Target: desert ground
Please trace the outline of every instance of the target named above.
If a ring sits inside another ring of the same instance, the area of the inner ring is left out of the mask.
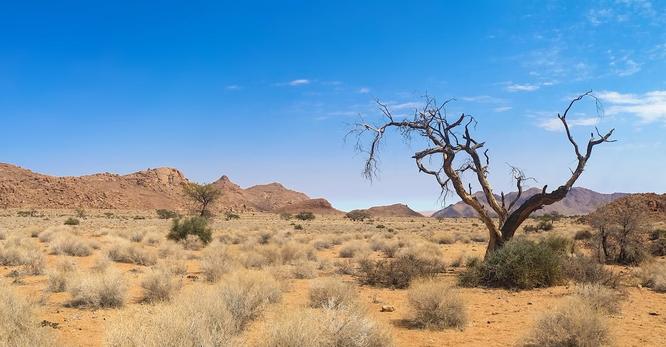
[[[319,216],[311,221],[285,220],[274,214],[248,213],[234,219],[214,218],[213,241],[205,247],[196,242],[176,243],[166,237],[172,222],[148,212],[86,211],[79,225],[63,225],[66,219],[75,215],[73,210],[40,210],[33,216],[17,217],[17,210],[3,210],[0,217],[0,257],[5,265],[0,268],[3,292],[17,294],[17,299],[27,301],[32,315],[26,328],[39,335],[36,339],[48,345],[73,346],[142,345],[151,339],[130,342],[124,335],[149,336],[157,332],[145,327],[145,318],[156,312],[167,312],[179,303],[203,301],[202,294],[250,273],[274,280],[272,299],[257,307],[231,336],[230,345],[263,346],[276,329],[295,328],[306,312],[326,309],[313,307],[310,289],[328,278],[347,286],[358,318],[379,332],[387,345],[404,346],[503,346],[520,344],[543,314],[554,309],[574,293],[577,284],[570,282],[554,287],[529,290],[512,290],[488,288],[457,288],[457,274],[465,268],[466,259],[484,256],[487,233],[476,219],[386,218],[357,222],[338,216]],[[412,324],[414,314],[408,298],[409,289],[397,289],[361,284],[355,273],[361,259],[380,259],[390,256],[391,246],[398,252],[408,249],[443,261],[444,269],[435,280],[453,288],[459,293],[467,318],[463,326],[444,329],[420,328]],[[666,342],[666,295],[641,286],[634,267],[608,266],[620,278],[618,288],[619,310],[604,317],[614,346],[663,346]],[[563,218],[547,233],[572,237],[577,231],[588,228],[572,218]],[[102,276],[112,302],[101,300],[88,291],[96,291],[94,276]],[[577,240],[576,252],[591,252],[589,244]],[[544,238],[544,232],[526,236],[530,238]],[[169,327],[168,323],[156,322],[162,328]],[[664,258],[656,260],[663,267]]]

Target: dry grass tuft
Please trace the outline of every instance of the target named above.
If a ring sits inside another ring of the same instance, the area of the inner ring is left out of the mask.
[[[658,292],[666,292],[666,263],[660,263],[656,262],[654,263],[648,264],[641,267],[638,274],[640,280],[643,285],[654,290]]]
[[[341,281],[333,278],[323,278],[314,280],[310,288],[309,296],[310,298],[309,305],[314,308],[318,308],[327,307],[331,308],[348,307],[353,305],[357,298],[357,293],[353,285]]]
[[[267,335],[260,346],[267,347],[284,347],[288,346],[311,347],[389,347],[394,346],[393,340],[388,330],[368,317],[366,313],[356,308],[342,307],[336,309],[331,308],[317,309],[299,309],[295,311],[284,312],[277,321],[268,328]]]
[[[81,274],[72,280],[72,283],[66,287],[72,298],[67,305],[77,307],[105,308],[124,306],[125,299],[127,288],[124,277],[119,273],[114,271],[106,271],[99,273]]]
[[[167,301],[171,300],[174,294],[181,286],[181,282],[177,279],[176,279],[171,271],[167,269],[159,268],[152,271],[145,275],[141,283],[144,292],[143,295],[143,301],[151,303]]]
[[[108,258],[116,262],[137,264],[147,266],[154,265],[157,261],[157,256],[151,251],[144,249],[142,245],[126,241],[118,240],[118,242],[111,246],[107,253]]]
[[[414,325],[418,327],[439,330],[447,328],[454,328],[463,329],[467,321],[467,314],[465,306],[461,297],[457,290],[440,281],[434,280],[422,280],[414,282],[408,292],[409,302],[414,313],[412,321]]]
[[[598,312],[606,314],[614,314],[620,312],[620,296],[617,291],[598,284],[586,284],[575,287],[574,296],[580,299],[581,301],[586,303]]]
[[[32,346],[49,346],[52,342],[52,338],[48,335],[47,328],[39,327],[37,319],[34,317],[31,306],[19,297],[12,289],[5,285],[0,284],[0,341],[3,346],[13,347]]]
[[[609,332],[606,323],[599,313],[593,308],[577,298],[570,298],[554,311],[546,313],[538,320],[531,333],[526,339],[522,346],[539,347],[582,346],[589,347],[602,346],[607,345],[610,341]]]

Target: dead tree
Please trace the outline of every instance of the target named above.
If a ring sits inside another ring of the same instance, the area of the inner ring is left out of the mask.
[[[585,148],[581,149],[572,135],[567,119],[567,115],[575,103],[586,97],[596,98],[588,91],[572,100],[562,115],[557,115],[564,127],[567,138],[573,147],[577,160],[577,165],[566,182],[551,192],[547,192],[547,185],[542,188],[541,192],[528,198],[522,203],[518,204],[524,189],[524,185],[528,179],[521,170],[513,168],[513,175],[516,185],[517,193],[511,201],[506,201],[504,193],[499,198],[494,195],[488,176],[490,159],[484,142],[479,141],[473,137],[470,128],[476,125],[474,116],[463,114],[449,121],[444,108],[452,99],[440,104],[430,97],[425,97],[425,104],[421,109],[417,109],[412,119],[395,119],[387,104],[377,103],[386,121],[378,126],[364,122],[358,123],[350,133],[358,136],[357,149],[367,153],[368,157],[365,163],[364,174],[370,181],[377,173],[378,152],[385,134],[391,129],[397,129],[407,141],[415,134],[426,140],[429,147],[415,153],[413,157],[420,172],[433,176],[440,186],[445,197],[452,189],[464,202],[475,210],[489,232],[489,240],[486,256],[511,239],[518,228],[533,212],[563,199],[583,172],[595,146],[605,142],[609,142],[614,130],[601,134],[598,130],[592,134]],[[472,194],[471,183],[465,183],[462,176],[469,172],[481,188],[485,199],[492,212]],[[361,144],[365,133],[372,134],[369,148],[365,149]],[[431,168],[424,161],[439,163],[436,168]]]

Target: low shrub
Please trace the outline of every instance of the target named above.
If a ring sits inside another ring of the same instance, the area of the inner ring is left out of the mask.
[[[294,216],[296,219],[304,221],[308,221],[313,220],[315,219],[315,215],[311,212],[307,211],[302,211],[304,212],[300,212]]]
[[[564,259],[562,263],[564,276],[569,279],[579,283],[594,283],[601,284],[606,286],[615,287],[618,285],[619,279],[616,275],[594,259],[590,257],[582,256],[577,256]]]
[[[81,274],[72,280],[72,283],[66,288],[72,297],[68,304],[70,306],[77,307],[106,308],[119,307],[124,305],[127,288],[124,277],[119,273],[114,271],[106,271],[102,272],[95,272],[87,274]]]
[[[614,314],[620,312],[620,296],[617,291],[614,290],[599,284],[584,284],[576,287],[574,291],[574,297],[578,298],[585,303],[598,312],[605,314]]]
[[[367,253],[367,249],[364,245],[357,241],[350,241],[342,245],[340,249],[338,254],[340,258],[353,258],[364,253]]]
[[[232,212],[225,212],[225,220],[228,221],[232,220],[236,220],[240,219],[240,215],[237,214]]]
[[[264,347],[284,347],[289,346],[314,347],[394,347],[393,339],[387,329],[368,317],[367,313],[356,307],[344,307],[336,309],[331,308],[317,309],[299,309],[295,311],[283,312],[278,320],[268,328],[267,335],[262,340],[259,346]]]
[[[666,292],[666,263],[656,263],[647,264],[642,266],[638,273],[638,276],[643,286],[650,288],[658,292]]]
[[[432,280],[422,280],[414,282],[408,292],[409,302],[414,314],[412,321],[416,327],[439,330],[447,328],[454,328],[463,329],[466,323],[467,319],[466,309],[459,293],[448,285],[440,281]]]
[[[109,321],[106,328],[105,345],[112,347],[141,346],[207,346],[230,347],[239,346],[243,344],[236,340],[236,336],[240,331],[234,329],[237,325],[225,304],[220,298],[216,287],[198,287],[175,298],[169,303],[163,303],[152,306],[143,306],[136,311],[122,310],[117,317]]]
[[[185,240],[188,235],[196,235],[204,244],[208,244],[212,239],[212,231],[208,226],[208,219],[203,217],[192,217],[190,218],[181,220],[179,219],[174,219],[171,229],[167,237],[172,240],[178,241]]]
[[[390,259],[373,261],[369,259],[362,259],[359,263],[359,268],[356,274],[359,280],[363,284],[392,288],[407,288],[413,279],[419,277],[432,277],[443,271],[442,265],[439,261],[434,263],[422,258],[410,254]]]
[[[226,306],[233,318],[236,331],[240,331],[251,321],[256,318],[261,311],[269,304],[278,302],[281,297],[281,287],[279,282],[269,273],[261,271],[247,270],[231,273],[225,277],[218,289],[219,298]]]
[[[296,262],[293,266],[292,273],[296,279],[311,279],[317,277],[317,265],[311,261],[301,260],[303,261]]]
[[[75,275],[76,268],[76,264],[72,262],[65,259],[61,259],[58,263],[55,270],[47,272],[47,290],[50,292],[64,292],[70,279]]]
[[[79,219],[73,217],[69,217],[69,218],[65,220],[64,225],[71,225],[69,226],[79,225],[80,223]]]
[[[33,309],[31,305],[24,300],[7,285],[0,284],[0,339],[2,345],[10,347],[29,346],[35,346],[39,347],[52,345],[54,337],[50,335],[46,327],[40,327],[39,322],[33,313]]]
[[[536,347],[586,346],[602,346],[607,345],[610,341],[609,332],[606,323],[599,313],[579,299],[571,298],[554,311],[545,313],[536,323],[532,331],[522,344],[523,346]]]
[[[357,298],[357,294],[353,285],[341,281],[333,278],[321,278],[313,282],[310,288],[309,297],[309,306],[315,308],[320,308],[324,307],[333,308],[348,307],[353,306]]]
[[[88,256],[92,254],[92,249],[89,244],[82,240],[74,236],[68,235],[56,238],[50,247],[52,253],[60,255],[63,254],[80,257]]]
[[[226,247],[218,244],[213,245],[215,246],[210,247],[203,252],[201,263],[201,269],[207,281],[212,282],[216,282],[225,274],[229,272],[232,268],[233,263],[231,255]]]
[[[293,217],[290,213],[282,212],[284,213],[280,213],[279,217],[283,220],[287,220],[287,221],[292,219]]]
[[[118,240],[118,242],[112,245],[107,252],[108,258],[116,262],[124,263],[128,263],[147,266],[154,265],[157,261],[156,255],[151,251],[144,249],[141,245],[130,243],[127,241]]]
[[[459,283],[464,286],[484,285],[490,287],[498,287],[524,289],[530,289],[555,285],[563,279],[562,262],[563,255],[552,248],[552,244],[548,244],[544,242],[535,242],[524,239],[515,239],[505,243],[502,247],[489,255],[486,260],[475,264],[464,271],[459,278]]]
[[[145,276],[141,282],[141,286],[143,289],[143,301],[151,303],[166,301],[170,301],[174,294],[180,287],[180,282],[174,278],[172,272],[166,269],[156,269],[145,275]]]
[[[179,217],[177,212],[173,211],[174,210],[162,209],[157,209],[156,212],[159,219],[174,219]]]

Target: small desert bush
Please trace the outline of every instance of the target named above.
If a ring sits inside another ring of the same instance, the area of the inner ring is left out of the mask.
[[[339,251],[339,258],[353,258],[363,253],[367,253],[367,249],[364,244],[357,241],[350,241],[344,244],[343,244]]]
[[[72,278],[76,271],[76,264],[68,259],[61,259],[57,264],[55,270],[47,272],[47,290],[51,292],[62,292],[66,290],[68,282]]]
[[[363,284],[392,288],[404,288],[408,287],[412,279],[420,277],[432,277],[444,270],[440,261],[430,262],[426,259],[409,254],[391,259],[385,259],[374,261],[366,258],[359,261],[359,268],[356,274],[359,280]]]
[[[3,346],[13,347],[34,346],[38,347],[43,346],[48,346],[52,344],[52,337],[48,335],[47,328],[39,326],[38,321],[33,314],[32,306],[19,297],[11,288],[4,284],[0,284],[0,344]]]
[[[52,253],[59,255],[65,254],[65,255],[82,257],[92,255],[92,249],[89,244],[82,240],[74,236],[70,235],[64,235],[55,239],[51,244],[50,248]]]
[[[208,248],[203,252],[201,263],[201,269],[207,281],[212,282],[218,281],[221,277],[232,269],[234,264],[232,255],[228,251],[227,247],[219,244],[216,244]]]
[[[456,239],[455,239],[454,235],[451,234],[446,232],[438,232],[440,233],[435,233],[431,238],[432,241],[438,244],[451,244],[455,243]]]
[[[66,221],[65,219],[64,225],[71,225],[69,226],[79,225],[80,223],[79,219],[71,217],[69,217]]]
[[[643,265],[638,274],[640,279],[643,286],[650,288],[658,292],[666,292],[666,263],[660,263],[654,262],[654,263]]]
[[[7,266],[22,266],[25,272],[34,275],[42,274],[44,270],[46,261],[43,255],[37,247],[33,244],[24,239],[18,238],[9,239],[3,246],[0,246],[0,265]]]
[[[416,327],[438,330],[449,328],[463,329],[467,320],[466,308],[460,295],[457,290],[440,281],[430,279],[417,281],[411,286],[408,292],[409,303],[414,313],[412,321]]]
[[[617,291],[602,285],[596,284],[585,284],[576,287],[574,291],[574,297],[578,298],[595,310],[603,314],[614,314],[619,312],[620,308],[620,296]]]
[[[146,231],[134,230],[136,231],[132,231],[129,236],[129,240],[133,242],[137,242],[137,243],[142,241],[146,233],[144,232]]]
[[[300,212],[294,216],[296,219],[306,221],[314,220],[315,219],[315,215],[311,212],[303,211],[305,212]]]
[[[157,257],[152,251],[144,249],[141,245],[124,241],[120,239],[110,247],[107,252],[107,257],[115,262],[128,263],[147,266],[154,265],[157,261]]]
[[[563,259],[562,265],[564,276],[569,279],[579,283],[596,283],[612,287],[616,287],[620,279],[611,271],[607,269],[601,264],[593,258],[584,256],[576,256]]]
[[[293,266],[292,272],[295,278],[300,279],[311,279],[317,277],[317,266],[313,261],[301,260],[303,261],[296,262]]]
[[[464,286],[473,286],[482,285],[490,287],[501,287],[506,288],[529,289],[540,287],[547,287],[557,284],[563,279],[562,262],[563,254],[553,249],[552,245],[544,242],[535,242],[524,239],[515,239],[505,243],[504,246],[490,254],[485,261],[476,263],[466,269],[459,277],[459,283]]]
[[[341,281],[333,278],[321,278],[313,282],[310,288],[309,297],[309,305],[314,308],[330,307],[329,308],[349,307],[354,305],[357,297],[356,291],[353,285]]]
[[[175,211],[166,209],[157,209],[156,211],[156,215],[157,213],[159,219],[173,219],[178,218],[178,215]]]
[[[368,317],[367,313],[356,307],[343,307],[336,309],[331,308],[317,309],[300,309],[296,311],[283,312],[278,320],[267,328],[267,336],[263,338],[260,347],[286,347],[290,346],[309,347],[390,347],[394,346],[393,339],[387,329]]]
[[[224,303],[231,314],[235,323],[235,329],[240,332],[251,321],[256,318],[259,314],[268,304],[278,302],[281,297],[281,285],[270,273],[261,271],[247,270],[231,273],[225,277],[217,289],[220,300]]]
[[[174,294],[180,287],[180,282],[175,278],[170,270],[162,268],[153,270],[147,274],[145,276],[141,282],[141,286],[143,289],[143,301],[151,303],[166,301],[170,301]]]
[[[147,232],[143,238],[143,242],[149,245],[153,245],[153,246],[157,245],[161,242],[164,237],[163,235],[157,232]]]
[[[605,346],[610,342],[609,331],[603,317],[589,305],[576,298],[569,298],[563,304],[553,311],[545,313],[536,323],[531,333],[525,340],[522,346],[537,347],[583,346],[588,347]]]
[[[119,307],[124,305],[127,288],[124,277],[119,273],[114,271],[107,271],[103,272],[96,272],[85,274],[80,274],[67,286],[67,290],[71,295],[71,299],[67,305],[77,307],[104,308]]]
[[[188,235],[196,235],[204,244],[208,244],[212,239],[212,231],[208,226],[208,219],[204,217],[192,217],[185,219],[174,219],[170,232],[167,236],[168,238],[176,241],[185,240]]]
[[[124,310],[114,319],[109,322],[106,329],[105,345],[112,347],[143,346],[151,347],[172,346],[185,346],[189,347],[202,346],[232,347],[242,345],[236,342],[236,335],[240,332],[235,329],[236,325],[233,317],[227,308],[225,303],[220,299],[215,287],[199,287],[175,298],[169,303],[162,303],[155,306],[142,307],[135,311],[129,310]]]

